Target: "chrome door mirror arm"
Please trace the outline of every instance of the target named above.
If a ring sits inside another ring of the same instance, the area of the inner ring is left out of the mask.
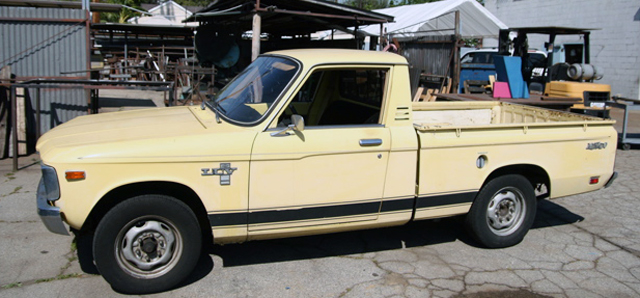
[[[275,137],[278,136],[285,136],[289,135],[288,131],[296,131],[300,132],[304,131],[305,126],[304,122],[304,118],[301,116],[295,114],[291,116],[291,122],[293,122],[283,129],[279,131],[271,133],[271,136]]]

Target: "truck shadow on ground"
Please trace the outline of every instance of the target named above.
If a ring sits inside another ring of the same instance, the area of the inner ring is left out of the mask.
[[[450,242],[458,240],[468,245],[484,249],[465,232],[463,216],[432,220],[428,220],[413,222],[403,226],[312,236],[250,242],[239,244],[218,245],[212,246],[203,252],[195,269],[186,280],[173,289],[184,287],[201,280],[213,271],[214,266],[223,267],[229,267],[260,264],[350,255],[377,252],[398,249],[425,246]],[[585,218],[571,212],[563,207],[548,200],[543,200],[538,203],[536,218],[531,229],[538,229],[575,223]],[[77,241],[79,263],[83,271],[89,274],[99,274],[93,262],[90,245],[92,239],[83,237]],[[222,260],[223,264],[214,264],[211,255],[218,255]]]
[[[213,247],[210,253],[219,256],[223,261],[223,266],[228,267],[309,259],[367,253],[445,243],[459,240],[468,245],[484,249],[464,231],[464,216],[433,220],[417,221],[402,226],[323,235],[251,242]],[[536,229],[564,225],[581,221],[585,218],[571,212],[563,207],[548,200],[543,200],[538,203],[537,215],[532,229]]]

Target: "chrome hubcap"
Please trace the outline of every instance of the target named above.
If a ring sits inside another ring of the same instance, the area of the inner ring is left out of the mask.
[[[495,194],[489,203],[487,211],[487,221],[493,233],[503,236],[510,235],[520,227],[524,219],[526,213],[523,194],[518,189],[511,187],[505,187]]]
[[[167,221],[154,218],[146,220],[142,219],[138,219],[125,227],[120,233],[117,240],[118,260],[120,266],[128,272],[133,275],[145,278],[151,278],[168,270],[174,266],[177,260],[176,257],[182,249],[180,236],[174,226]]]

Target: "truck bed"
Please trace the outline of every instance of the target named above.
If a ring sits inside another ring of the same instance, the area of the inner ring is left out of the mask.
[[[413,104],[413,111],[414,127],[420,131],[425,131],[443,129],[474,128],[528,126],[555,126],[578,125],[612,125],[615,121],[583,115],[568,113],[521,105],[502,102],[418,102]]]
[[[473,193],[479,190],[488,175],[505,167],[522,166],[533,166],[544,170],[550,181],[550,197],[558,197],[600,189],[612,175],[618,134],[612,126],[616,121],[582,115],[502,102],[430,102],[432,103],[413,103],[413,120],[419,142],[419,196],[447,193]],[[600,177],[600,183],[591,185],[587,184],[590,177]],[[480,158],[486,162],[481,166],[475,162]]]

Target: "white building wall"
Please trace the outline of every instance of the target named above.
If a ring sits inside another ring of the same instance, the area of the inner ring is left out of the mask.
[[[604,78],[597,82],[612,85],[612,95],[618,95],[629,98],[640,98],[640,1],[636,0],[491,0],[484,0],[485,7],[509,27],[556,26],[603,29],[592,32],[590,37],[591,47],[591,63],[604,69]],[[529,38],[530,47],[543,48],[542,38]],[[555,44],[578,42],[583,42],[575,38],[557,38]]]
[[[163,16],[173,22],[177,24],[182,24],[182,21],[192,15],[187,9],[178,4],[173,1],[169,1],[165,3],[154,8],[148,11],[154,15]]]

